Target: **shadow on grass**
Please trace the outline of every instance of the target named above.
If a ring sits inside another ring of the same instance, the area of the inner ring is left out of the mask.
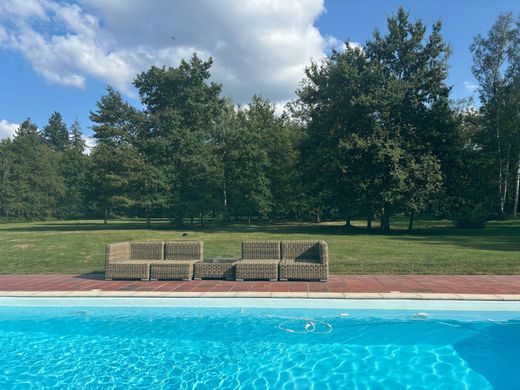
[[[153,223],[149,228],[144,222],[120,222],[114,221],[107,224],[100,222],[45,222],[32,224],[28,226],[25,224],[15,224],[11,226],[2,228],[0,224],[0,234],[3,232],[59,232],[82,231],[131,230],[168,231],[174,231],[178,232],[191,231],[205,233],[260,233],[283,234],[323,234],[327,235],[342,234],[372,234],[364,229],[354,227],[346,229],[345,227],[334,225],[326,225],[306,223],[289,223],[257,224],[248,225],[244,224],[231,224],[227,225],[219,224],[208,224],[203,226],[191,225],[188,224],[181,227],[172,225],[166,222]]]
[[[511,252],[520,251],[520,243],[519,232],[508,234],[504,232],[501,232],[499,237],[495,236],[484,236],[480,235],[474,236],[470,236],[466,234],[462,236],[435,236],[425,237],[403,236],[398,239],[427,245],[437,246],[440,245],[454,245],[474,249]]]
[[[520,220],[510,220],[508,221],[490,222],[485,228],[479,229],[460,229],[454,228],[436,229],[435,231],[425,230],[410,234],[398,236],[400,240],[435,246],[442,245],[454,245],[474,249],[497,251],[507,251],[509,252],[520,251]]]
[[[498,251],[520,251],[520,220],[491,222],[484,229],[459,229],[448,226],[446,221],[427,220],[419,221],[418,226],[411,234],[404,229],[395,229],[385,235],[377,228],[370,231],[363,227],[352,226],[348,227],[335,224],[321,224],[292,222],[262,223],[252,225],[242,224],[233,224],[225,225],[212,223],[204,226],[188,225],[181,227],[176,227],[165,221],[154,221],[150,228],[142,221],[112,221],[105,225],[102,221],[55,222],[48,222],[29,224],[14,224],[2,228],[0,224],[0,233],[5,232],[52,232],[95,231],[119,230],[124,231],[140,230],[155,231],[190,232],[209,234],[242,233],[259,233],[283,236],[288,235],[347,236],[378,236],[435,246],[440,245],[455,245],[469,248]],[[395,226],[405,226],[403,221],[397,220]]]
[[[284,222],[248,224],[240,223],[231,223],[227,225],[212,223],[203,226],[187,224],[181,227],[175,226],[165,221],[155,222],[149,228],[144,221],[113,221],[106,224],[102,222],[86,221],[71,222],[67,221],[59,222],[42,222],[30,224],[14,224],[4,227],[0,224],[0,233],[5,232],[57,232],[123,230],[173,231],[178,232],[190,231],[204,233],[262,233],[286,235],[290,234],[313,235],[376,235],[402,236],[409,233],[403,229],[394,229],[389,233],[383,233],[378,227],[371,230],[357,226],[346,226],[335,224],[317,224],[309,222]],[[445,226],[435,226],[436,221],[431,221],[431,227],[425,228],[417,228],[412,234],[440,234],[444,232]]]

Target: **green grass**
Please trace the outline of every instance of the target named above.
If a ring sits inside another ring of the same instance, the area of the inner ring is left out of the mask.
[[[456,229],[447,221],[419,221],[413,234],[404,234],[405,220],[393,221],[393,234],[383,235],[376,232],[370,233],[360,227],[355,227],[347,230],[338,223],[289,223],[266,225],[243,225],[196,227],[181,229],[173,229],[164,221],[155,221],[152,229],[147,229],[143,221],[112,221],[106,226],[100,221],[71,221],[20,223],[0,223],[0,273],[75,273],[102,272],[104,267],[104,244],[132,240],[138,241],[188,239],[205,241],[205,257],[222,256],[238,257],[240,253],[240,243],[245,240],[284,239],[322,239],[328,241],[331,261],[330,270],[332,274],[520,274],[520,221],[506,221],[490,222],[485,229]],[[354,225],[363,226],[361,220]]]

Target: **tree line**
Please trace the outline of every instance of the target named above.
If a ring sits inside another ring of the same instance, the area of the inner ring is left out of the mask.
[[[56,111],[41,130],[29,119],[22,123],[13,138],[0,141],[0,213],[7,218],[70,218],[120,215],[146,217],[169,217],[175,225],[213,215],[228,222],[234,218],[295,219],[344,218],[348,226],[352,218],[365,218],[369,230],[375,219],[384,231],[390,230],[391,216],[407,213],[410,231],[417,215],[425,212],[453,219],[460,226],[482,226],[488,219],[518,214],[520,178],[520,20],[509,14],[500,15],[486,36],[477,35],[471,47],[474,74],[479,83],[479,109],[466,102],[452,102],[447,82],[450,47],[442,38],[440,21],[428,28],[420,21],[411,21],[408,13],[402,8],[388,19],[386,35],[376,31],[363,46],[345,45],[344,50],[334,51],[324,60],[310,64],[292,102],[277,116],[274,104],[256,94],[246,106],[238,106],[222,96],[222,85],[210,81],[212,60],[203,61],[196,54],[176,67],[151,67],[133,80],[143,106],[139,109],[129,104],[117,90],[109,87],[89,115],[96,144],[88,154],[78,121],[68,127]]]

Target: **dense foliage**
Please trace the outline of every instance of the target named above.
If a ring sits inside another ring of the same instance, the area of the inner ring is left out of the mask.
[[[389,231],[392,214],[408,214],[410,231],[415,217],[422,212],[453,218],[459,226],[481,226],[491,217],[518,213],[520,178],[520,23],[509,14],[501,15],[486,37],[477,36],[471,48],[474,58],[473,72],[480,85],[480,109],[450,101],[450,87],[447,83],[450,48],[442,38],[440,21],[429,28],[419,21],[412,22],[407,12],[402,9],[388,19],[386,35],[376,31],[363,46],[346,44],[342,51],[334,51],[324,60],[310,64],[294,100],[283,115],[277,115],[273,104],[260,96],[253,96],[249,104],[241,107],[222,97],[222,86],[210,81],[212,60],[204,61],[195,55],[175,68],[153,67],[137,76],[134,82],[142,102],[140,110],[127,103],[119,92],[109,87],[90,115],[96,146],[88,153],[77,121],[67,128],[60,114],[55,111],[41,131],[27,118],[12,139],[0,141],[0,213],[7,218],[65,218],[119,215],[170,218],[176,225],[197,217],[203,225],[205,216],[220,216],[225,223],[234,218],[297,219],[344,218],[348,226],[351,218],[363,216],[369,229],[376,218],[384,231]]]

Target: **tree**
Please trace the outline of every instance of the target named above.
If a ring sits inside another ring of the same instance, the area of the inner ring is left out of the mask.
[[[453,137],[454,128],[445,128],[438,117],[446,112],[449,90],[445,84],[449,51],[440,34],[441,23],[434,23],[430,36],[426,37],[426,27],[420,22],[410,23],[408,14],[401,8],[396,15],[388,18],[388,34],[384,36],[376,31],[363,48],[345,46],[344,52],[334,52],[322,65],[312,64],[306,71],[306,77],[298,93],[298,100],[292,110],[307,127],[307,140],[302,144],[303,168],[310,179],[314,198],[342,211],[348,223],[355,210],[364,210],[369,228],[376,209],[381,211],[382,230],[389,231],[391,214],[405,209],[410,212],[412,227],[414,214],[426,208],[434,196],[442,190],[443,180],[441,175],[442,161],[448,161],[451,154],[446,141]]]
[[[455,107],[457,127],[464,145],[459,149],[458,157],[453,163],[453,179],[458,184],[450,188],[448,199],[443,199],[451,204],[450,211],[448,215],[454,222],[457,227],[470,228],[482,227],[492,217],[496,210],[495,169],[493,162],[493,157],[484,152],[481,143],[481,135],[483,131],[484,123],[482,119],[482,113],[475,109],[471,104],[459,104]]]
[[[510,177],[520,170],[520,153],[518,121],[519,114],[518,98],[519,72],[520,64],[518,52],[520,48],[520,29],[513,25],[512,13],[500,14],[489,31],[487,38],[477,35],[470,48],[473,54],[473,74],[479,82],[479,90],[483,117],[485,124],[482,140],[483,152],[494,156],[497,175],[496,184],[499,210],[501,214],[505,214],[511,186]],[[518,194],[518,186],[515,186],[516,191]]]
[[[63,121],[61,114],[58,112],[54,112],[49,119],[47,125],[43,129],[42,136],[46,143],[53,149],[57,151],[63,152],[67,147],[69,143],[69,135],[66,124]]]
[[[254,95],[246,108],[240,111],[239,118],[247,130],[250,146],[259,149],[253,153],[259,158],[257,169],[262,169],[255,175],[259,177],[265,175],[268,188],[262,191],[266,198],[261,201],[263,207],[252,207],[253,210],[262,211],[260,215],[273,218],[286,216],[290,210],[291,203],[296,195],[298,175],[295,173],[298,154],[296,147],[299,129],[292,126],[281,117],[276,115],[274,105],[267,99]],[[265,161],[263,161],[265,153]]]
[[[304,173],[304,187],[317,216],[325,205],[341,210],[347,221],[352,217],[352,212],[358,205],[357,179],[367,176],[359,170],[360,166],[356,165],[360,160],[353,144],[358,139],[353,134],[363,134],[363,138],[372,133],[373,127],[372,110],[369,96],[376,80],[370,76],[370,65],[361,49],[346,46],[344,53],[334,52],[322,65],[312,64],[306,71],[306,77],[298,94],[298,101],[292,105],[292,115],[299,118],[306,131],[300,147],[300,168]]]
[[[418,205],[427,206],[421,202],[417,202],[418,198],[427,199],[442,191],[443,180],[438,179],[439,170],[433,166],[440,164],[440,170],[448,167],[454,152],[450,146],[450,140],[456,137],[456,129],[452,126],[444,126],[448,122],[443,118],[449,118],[453,115],[449,110],[449,96],[450,88],[446,85],[447,71],[447,62],[450,52],[449,48],[441,37],[441,22],[434,23],[430,34],[426,37],[426,27],[419,20],[414,23],[409,21],[409,14],[401,7],[395,16],[388,18],[388,33],[385,37],[376,31],[372,40],[367,42],[366,47],[367,58],[378,67],[383,77],[383,86],[376,98],[378,116],[388,139],[396,139],[400,147],[405,151],[406,161],[403,166],[406,173],[415,184],[413,192],[406,191],[408,198],[402,198],[406,205],[416,204],[409,212],[412,217]],[[423,180],[417,182],[412,179],[416,170],[422,171]],[[383,214],[387,213],[387,206],[383,205]],[[417,164],[425,165],[419,168]]]
[[[6,141],[2,143],[2,169],[2,183],[1,188],[2,202],[1,206],[5,215],[33,219],[42,219],[51,216],[55,216],[58,202],[62,199],[64,187],[62,178],[59,174],[59,161],[50,147],[45,144],[37,126],[28,119],[21,124],[12,141]]]
[[[76,119],[70,127],[69,131],[70,135],[70,140],[68,146],[63,152],[60,160],[61,172],[65,186],[64,196],[61,203],[62,215],[69,217],[77,217],[85,214],[87,208],[88,178],[90,160],[85,153],[86,149],[86,145],[82,135],[81,126]]]
[[[267,216],[271,209],[272,194],[271,193],[268,173],[269,167],[269,159],[268,152],[264,145],[264,137],[257,121],[261,108],[256,104],[263,104],[259,99],[253,100],[248,107],[239,109],[237,115],[237,124],[233,131],[228,134],[225,154],[226,158],[224,162],[228,184],[228,199],[232,211],[236,216],[245,215],[249,218],[247,223],[251,223],[251,217],[255,215],[263,217]]]
[[[110,212],[115,209],[120,210],[127,209],[135,204],[134,195],[131,190],[134,171],[139,157],[134,144],[138,131],[135,124],[138,114],[137,110],[124,101],[120,93],[108,86],[107,93],[96,104],[97,110],[90,113],[90,120],[96,124],[92,128],[97,143],[91,155],[92,167],[92,173],[90,177],[91,195],[91,202],[95,205],[100,205],[104,212],[104,222],[107,223]]]
[[[141,140],[145,155],[154,155],[153,165],[162,172],[168,188],[167,207],[177,224],[182,225],[186,214],[204,213],[208,208],[221,203],[219,199],[221,194],[218,178],[214,173],[216,165],[214,153],[215,143],[213,137],[216,124],[224,103],[220,95],[222,86],[209,81],[212,60],[204,61],[193,55],[189,62],[183,60],[178,68],[162,68],[152,67],[146,72],[139,74],[133,84],[138,88],[142,103],[145,107],[145,129],[141,135]]]

